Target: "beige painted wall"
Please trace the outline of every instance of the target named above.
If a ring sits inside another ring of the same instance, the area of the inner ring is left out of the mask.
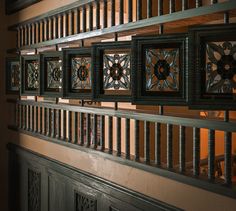
[[[11,110],[7,109],[10,105],[6,103],[5,87],[4,80],[1,80],[0,87],[0,107],[1,111],[0,126],[1,124],[0,131],[1,136],[0,145],[0,164],[2,168],[2,171],[0,175],[0,210],[7,210],[7,151],[5,146],[8,141],[13,142],[44,155],[97,175],[121,185],[126,186],[133,190],[141,192],[147,195],[190,211],[219,210],[235,210],[236,204],[236,200],[235,200],[212,193],[174,181],[146,172],[133,168],[116,163],[93,154],[88,154],[71,149],[31,137],[26,135],[20,134],[7,130],[7,126]],[[16,14],[6,17],[4,14],[4,1],[0,1],[0,58],[0,64],[1,78],[5,77],[4,73],[5,69],[4,62],[6,49],[14,47],[14,34],[7,32],[7,26],[8,26],[64,5],[68,3],[74,2],[77,0],[44,0],[39,3],[32,6]]]

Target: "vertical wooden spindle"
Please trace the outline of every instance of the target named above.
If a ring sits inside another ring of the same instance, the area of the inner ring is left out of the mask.
[[[39,43],[40,42],[41,30],[40,26],[40,22],[37,22],[37,30],[36,28],[37,32],[37,36],[36,43]]]
[[[196,0],[196,8],[197,8],[202,6],[202,0]]]
[[[96,29],[100,29],[100,3],[98,0],[96,3]]]
[[[232,183],[232,133],[230,132],[225,132],[224,137],[224,149],[225,147],[224,156],[224,160],[225,166],[224,170],[225,180],[225,184],[230,186]]]
[[[193,130],[193,175],[195,176],[199,176],[200,170],[200,129],[194,127]]]
[[[27,37],[28,35],[27,41],[28,45],[31,45],[31,24],[28,24],[27,29]]]
[[[74,144],[77,144],[78,142],[78,112],[74,112]]]
[[[80,145],[84,145],[84,114],[82,113],[80,113]]]
[[[53,109],[53,113],[52,124],[52,137],[55,138],[56,136],[56,132],[57,126],[56,128],[57,122],[56,124],[57,118],[57,109]]]
[[[46,41],[47,39],[48,30],[47,25],[47,21],[45,18],[43,22],[44,34],[43,41]]]
[[[208,179],[210,180],[214,180],[215,176],[215,131],[213,130],[209,130],[208,135]]]
[[[38,120],[38,116],[39,108],[37,105],[35,108],[35,113],[36,111],[35,115],[36,115],[35,119],[35,123],[36,123],[34,132],[39,132]]]
[[[65,110],[63,110],[63,129],[62,127],[63,133],[63,140],[66,140],[67,138],[67,111]]]
[[[68,142],[72,142],[72,111],[68,111]]]
[[[100,116],[100,141],[101,151],[104,151],[105,147],[105,117],[104,116]]]
[[[59,16],[55,16],[54,19],[55,24],[54,22],[55,25],[54,30],[54,37],[55,39],[59,38]]]
[[[158,0],[158,16],[162,16],[163,14],[163,0]]]
[[[64,14],[65,21],[64,24],[64,32],[65,30],[64,36],[68,36],[69,34],[69,13],[67,12],[65,13]]]
[[[115,26],[115,0],[111,0],[111,26]]]
[[[128,22],[132,22],[133,20],[133,9],[132,0],[128,0]]]
[[[86,32],[86,27],[87,29],[86,25],[87,19],[86,8],[84,5],[82,8],[82,15],[83,27],[82,25],[83,29],[83,30],[81,31]]]
[[[25,104],[24,109],[24,129],[27,130],[27,107]]]
[[[94,149],[98,148],[97,147],[97,116],[95,113],[93,116],[93,141]]]
[[[179,127],[179,170],[181,173],[185,172],[185,143],[186,131],[186,127],[181,125]]]
[[[91,116],[88,112],[86,115],[86,146],[89,147],[90,147],[91,143],[91,132],[90,134],[91,130],[90,132],[91,124]]]
[[[50,17],[50,35],[49,40],[50,40],[54,39],[54,18],[56,17]]]
[[[62,110],[58,109],[57,114],[57,133],[56,138],[59,139],[61,138],[61,111]]]
[[[142,0],[137,0],[137,20],[141,20],[142,18]]]
[[[108,151],[111,155],[113,151],[113,120],[112,116],[109,116],[108,119]]]
[[[120,25],[124,23],[124,1],[122,0],[120,0],[120,4],[119,17],[119,23]]]
[[[144,121],[144,160],[146,163],[150,163],[150,122],[146,121]]]
[[[29,105],[27,105],[27,114],[28,112],[27,119],[27,130],[31,130],[31,106]]]
[[[46,40],[50,40],[51,33],[50,26],[50,18],[47,18],[46,22],[47,20],[47,33]]]
[[[39,133],[42,134],[43,132],[43,109],[40,105],[39,113],[40,121],[39,119],[40,126]]]
[[[70,33],[68,34],[73,35],[74,33],[74,21],[75,13],[73,9],[70,14],[70,22],[69,20],[70,26]]]
[[[170,5],[169,12],[170,14],[175,12],[175,0],[169,0],[170,3],[168,4]]]
[[[103,11],[104,12],[103,17],[103,28],[107,28],[107,0],[104,0]]]
[[[161,164],[161,124],[157,122],[155,122],[155,164],[158,166],[162,165]]]
[[[117,143],[117,156],[121,156],[121,118],[119,117],[117,117],[117,123],[116,121],[117,126],[116,124],[117,127],[116,132],[117,132],[116,137],[117,141],[116,139]]]
[[[125,136],[126,150],[126,159],[130,159],[130,119],[127,119],[126,117],[125,122]]]
[[[21,39],[20,43],[21,41],[21,46],[24,46],[24,29],[21,25],[20,29]]]
[[[32,127],[31,125],[31,131],[35,131],[35,126],[34,128],[35,124],[34,125],[35,121],[35,111],[34,106],[31,106],[31,113],[32,111],[31,119],[31,123]]]
[[[33,44],[36,44],[37,42],[37,22],[33,24]]]
[[[21,130],[22,126],[22,107],[19,103],[18,105],[19,107],[19,127]]]
[[[50,136],[51,132],[51,110],[53,109],[49,108],[47,110],[47,136]]]
[[[89,4],[89,31],[93,31],[93,4],[91,4],[93,3]]]
[[[28,33],[27,27],[25,24],[24,29],[24,38],[25,42],[24,40],[24,45],[28,45],[28,35],[27,31]]]
[[[64,34],[63,29],[64,29],[63,24],[64,26],[64,19],[62,14],[59,14],[60,22],[59,26],[60,24],[60,38],[62,38]]]
[[[152,16],[152,0],[147,0],[147,18],[151,18]]]
[[[188,8],[188,0],[182,0],[182,11],[189,9]]]
[[[169,124],[167,124],[167,168],[171,169],[172,167],[173,169],[173,125]]]
[[[138,161],[139,161],[140,157],[140,151],[139,136],[140,138],[139,133],[139,120],[135,120],[134,125],[134,130],[135,128],[134,133],[135,138],[134,136],[135,144],[135,160]]]
[[[80,27],[81,29],[80,24],[80,8],[77,9],[77,14],[76,27],[76,33],[79,34],[80,32]]]
[[[44,107],[44,135],[46,135],[47,131],[47,109],[48,108]]]

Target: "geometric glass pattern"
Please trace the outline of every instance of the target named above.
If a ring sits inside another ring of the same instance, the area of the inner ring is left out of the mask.
[[[39,62],[36,60],[26,60],[25,63],[26,82],[26,90],[33,90],[39,88]]]
[[[40,211],[41,197],[41,187],[40,189],[41,183],[41,174],[30,169],[28,169],[28,211]]]
[[[51,89],[55,89],[62,88],[62,60],[59,58],[47,58],[46,61],[47,79],[47,88]]]
[[[206,43],[206,55],[205,62],[206,60],[205,67],[206,81],[205,92],[208,93],[214,94],[231,93],[236,93],[236,42],[234,41],[226,41],[224,42],[210,42]]]
[[[130,88],[130,76],[131,56],[129,51],[124,52],[124,49],[122,53],[115,52],[117,53],[108,53],[104,52],[103,59],[103,82],[104,90],[129,90]]]
[[[179,91],[179,74],[180,70],[179,63],[179,48],[151,48],[146,50],[146,60],[145,64],[146,70],[146,91],[171,92],[174,92]]]
[[[87,196],[84,194],[76,192],[75,195],[75,210],[78,211],[96,211],[97,209],[97,201],[94,199],[88,196]]]
[[[9,87],[13,92],[13,90],[17,91],[19,90],[20,82],[20,62],[18,61],[11,61],[10,64],[10,87]]]
[[[75,90],[87,89],[91,89],[91,58],[89,57],[72,57],[71,62],[71,88]]]

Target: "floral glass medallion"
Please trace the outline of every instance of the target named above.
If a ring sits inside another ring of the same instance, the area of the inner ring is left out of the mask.
[[[223,93],[236,93],[236,42],[234,41],[227,41],[223,42],[210,42],[206,43],[206,62],[205,66],[206,78],[206,93],[222,94]]]
[[[19,61],[11,61],[10,64],[10,88],[13,92],[14,89],[15,91],[19,90],[20,80],[20,65]]]
[[[47,74],[47,88],[52,89],[57,89],[62,87],[62,60],[58,58],[48,58],[46,62]]]
[[[33,90],[39,88],[39,62],[36,60],[28,60],[25,62],[26,84],[26,89],[31,90]]]
[[[104,90],[129,90],[130,88],[130,69],[131,61],[130,63],[131,56],[129,51],[126,52],[118,53],[107,53],[105,52],[103,56],[103,86]]]
[[[71,82],[71,88],[75,90],[86,89],[91,89],[91,58],[89,57],[73,57],[71,60]]]
[[[180,70],[179,63],[179,49],[177,48],[161,48],[159,49],[147,49],[145,53],[146,59],[145,65],[146,71],[146,91],[171,92],[178,92],[179,90],[179,74]]]

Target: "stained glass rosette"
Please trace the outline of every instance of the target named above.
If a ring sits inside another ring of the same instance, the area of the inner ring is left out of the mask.
[[[179,49],[177,48],[175,49],[168,48],[164,49],[147,49],[146,52],[146,61],[145,65],[146,69],[146,91],[168,92],[175,92],[179,91],[179,74],[180,70],[179,63]]]

